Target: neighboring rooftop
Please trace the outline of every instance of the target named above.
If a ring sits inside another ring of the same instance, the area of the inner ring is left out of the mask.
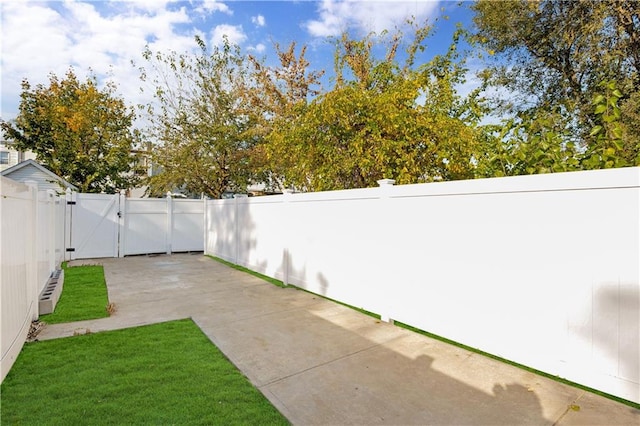
[[[52,172],[45,167],[34,160],[28,159],[6,169],[1,171],[0,175],[11,179],[18,182],[33,181],[37,182],[39,190],[46,190],[50,189],[56,191],[66,190],[68,188],[77,191],[78,188],[61,177]]]

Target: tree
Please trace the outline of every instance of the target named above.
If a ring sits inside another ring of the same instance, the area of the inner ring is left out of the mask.
[[[423,49],[423,41],[430,34],[431,26],[417,27],[402,64],[396,56],[404,36],[398,32],[387,38],[377,38],[374,33],[357,41],[345,33],[336,42],[335,67],[335,86],[306,103],[297,104],[297,117],[276,118],[271,132],[267,135],[265,147],[269,164],[281,173],[285,185],[304,190],[325,190],[374,186],[380,178],[393,178],[399,183],[408,183],[469,178],[473,176],[473,153],[479,138],[470,103],[456,95],[454,87],[463,81],[464,71],[454,41],[448,53],[419,66],[415,66],[416,54]],[[384,46],[386,52],[383,58],[376,57],[375,52]]]
[[[126,106],[123,100],[115,95],[116,87],[110,82],[100,91],[95,76],[89,76],[85,82],[80,82],[71,68],[62,80],[51,73],[48,87],[40,84],[33,88],[27,80],[22,81],[22,90],[18,116],[13,122],[4,121],[0,124],[7,139],[14,142],[17,149],[33,151],[40,162],[53,172],[77,186],[81,192],[101,192],[112,193],[120,189],[133,188],[139,180],[140,168],[138,160],[132,153],[139,136],[132,128],[134,112]]]
[[[140,68],[142,81],[151,83],[156,103],[145,106],[150,124],[148,137],[156,143],[153,149],[153,162],[161,171],[150,179],[150,195],[161,195],[168,191],[181,190],[191,195],[204,194],[213,198],[219,198],[227,191],[244,192],[253,177],[252,155],[259,138],[248,130],[253,129],[255,119],[244,99],[247,72],[244,61],[237,46],[232,46],[226,39],[222,47],[214,47],[211,53],[200,37],[195,38],[200,50],[197,55],[153,52],[145,50],[143,56],[151,66],[150,71]]]
[[[640,92],[640,3],[609,0],[594,2],[550,0],[535,1],[517,0],[494,1],[478,0],[472,7],[476,13],[474,19],[477,29],[475,40],[485,47],[495,62],[490,63],[489,78],[492,85],[508,95],[497,100],[502,112],[512,116],[511,128],[501,133],[513,135],[510,130],[517,127],[522,131],[538,128],[545,123],[549,125],[545,131],[556,134],[549,142],[556,145],[551,151],[558,152],[574,149],[566,144],[574,144],[578,154],[609,151],[610,155],[612,146],[604,133],[592,132],[595,127],[601,125],[602,115],[592,103],[597,96],[605,96],[603,89],[612,84],[623,95],[619,100],[622,106]],[[627,165],[637,164],[638,149],[635,143],[615,150],[615,160],[595,161],[593,155],[587,154],[580,159],[580,168],[602,167],[606,164]],[[635,117],[631,104],[619,110],[621,127],[633,128]],[[528,157],[529,170],[540,169],[533,158]],[[553,156],[544,155],[542,161],[554,161]],[[536,126],[522,120],[536,120]],[[555,159],[562,161],[565,156],[561,155]],[[512,139],[511,144],[516,146],[518,141]],[[554,168],[563,169],[558,163]],[[533,134],[527,139],[532,142]]]
[[[310,64],[305,57],[306,46],[302,47],[296,56],[296,43],[292,41],[286,49],[282,49],[278,43],[274,45],[280,64],[274,67],[266,66],[263,62],[252,56],[247,56],[252,68],[250,84],[245,91],[251,110],[256,118],[254,134],[262,139],[264,143],[257,145],[254,152],[255,166],[259,167],[263,182],[274,189],[283,188],[287,170],[296,167],[297,160],[291,156],[280,157],[277,150],[267,149],[269,143],[277,146],[281,131],[276,129],[286,128],[297,123],[308,108],[310,100],[321,93],[320,80],[325,70],[309,70]]]
[[[574,171],[582,169],[581,160],[583,155],[575,143],[568,141],[569,133],[562,125],[562,116],[556,111],[541,111],[534,116],[521,113],[517,119],[508,120],[501,125],[486,126],[487,131],[477,157],[476,177],[494,177]]]
[[[263,62],[251,55],[247,57],[253,68],[252,76],[252,84],[247,91],[252,107],[260,109],[262,118],[268,122],[272,118],[286,116],[294,110],[296,106],[307,103],[309,99],[321,93],[320,80],[324,74],[324,70],[314,71],[309,70],[310,62],[305,58],[307,47],[303,46],[296,57],[296,43],[292,41],[286,49],[282,49],[278,43],[273,44],[279,60],[279,66],[273,67],[266,66]]]

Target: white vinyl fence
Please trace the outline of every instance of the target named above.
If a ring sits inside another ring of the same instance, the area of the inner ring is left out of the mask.
[[[124,218],[123,233],[123,246],[124,250],[120,255],[127,255],[151,253],[163,253],[197,251],[204,251],[203,237],[204,229],[204,200],[193,200],[175,199],[170,197],[163,199],[126,199],[126,206],[122,213]]]
[[[60,197],[51,191],[38,191],[35,182],[27,185],[2,177],[0,181],[0,238],[1,242],[0,255],[1,262],[0,303],[0,319],[1,323],[0,340],[1,355],[0,362],[0,381],[4,378],[13,364],[25,341],[32,321],[38,318],[38,299],[51,274],[60,265],[64,255],[64,218],[65,208],[64,197]]]
[[[71,225],[70,242],[67,247],[69,260],[76,259],[111,257],[122,257],[128,255],[198,251],[203,251],[204,209],[204,201],[176,199],[169,196],[163,199],[137,199],[125,198],[123,194],[85,194],[67,193]]]
[[[2,177],[0,189],[1,248],[0,252],[1,270],[0,294],[1,318],[0,345],[1,349],[0,370],[0,382],[4,379],[24,344],[32,321],[39,317],[39,298],[51,275],[60,265],[62,261],[84,258],[117,257],[136,254],[203,251],[204,200],[149,199],[127,199],[121,194],[112,195],[67,193],[61,197],[50,191],[38,191],[36,182],[27,185]]]
[[[382,318],[396,320],[464,344],[631,401],[640,402],[640,167],[608,170],[397,186],[383,180],[379,188],[208,201],[205,214],[205,252],[336,300],[380,314]]]

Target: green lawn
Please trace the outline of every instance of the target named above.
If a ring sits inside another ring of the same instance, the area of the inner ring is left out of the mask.
[[[108,297],[103,267],[93,265],[89,266],[66,267],[64,273],[63,291],[53,313],[40,316],[40,320],[50,324],[72,322],[84,320],[103,318],[109,316],[107,311]]]
[[[269,402],[208,339],[191,320],[181,320],[134,328],[31,343],[26,344],[1,388],[2,402],[0,409],[2,424],[48,425],[99,424],[149,424],[228,425],[247,424],[251,425],[288,424],[286,420]]]

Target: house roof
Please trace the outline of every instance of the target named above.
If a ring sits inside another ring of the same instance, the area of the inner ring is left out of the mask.
[[[38,172],[44,177],[46,182],[54,182],[59,184],[66,188],[70,188],[73,190],[77,190],[78,188],[64,179],[52,172],[42,165],[31,159],[29,159],[6,169],[0,172],[0,175],[4,176],[8,178],[12,178],[12,175],[19,178],[13,180],[17,180],[24,182],[30,174],[29,172]],[[38,180],[34,175],[33,180]]]

